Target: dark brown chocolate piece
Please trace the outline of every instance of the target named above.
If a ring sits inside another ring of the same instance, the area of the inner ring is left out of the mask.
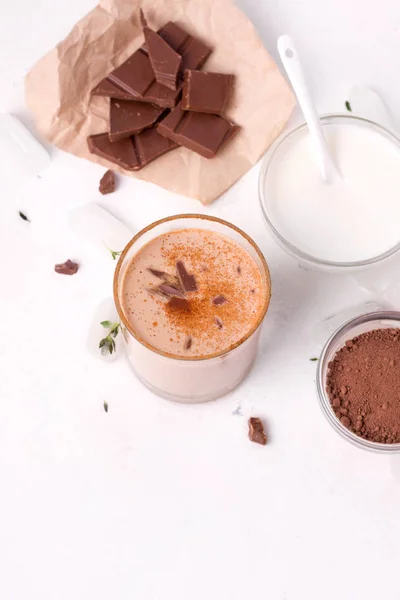
[[[190,275],[187,271],[182,261],[177,261],[176,266],[177,272],[181,287],[184,292],[192,292],[197,291],[197,284],[194,275]]]
[[[110,141],[115,142],[135,134],[139,133],[145,129],[152,126],[162,114],[165,109],[147,103],[132,101],[127,101],[111,99],[110,104],[110,130],[109,135]]]
[[[173,108],[177,103],[183,86],[183,82],[178,82],[176,90],[169,89],[156,81],[148,54],[146,44],[139,49],[120,66],[111,73],[92,90],[92,94],[127,100],[135,100],[153,104],[166,108]],[[211,53],[211,49],[201,41],[193,37],[173,22],[169,22],[158,31],[159,36],[174,50],[182,56],[181,71],[185,69],[195,69],[200,68]],[[134,71],[131,66],[141,67]],[[136,90],[143,90],[142,93]]]
[[[153,275],[158,278],[161,279],[163,279],[163,276],[166,274],[164,273],[166,272],[162,271],[152,268],[148,268],[147,270]]]
[[[111,142],[108,133],[93,135],[88,137],[88,145],[90,152],[106,159],[114,163],[127,170],[138,170],[141,166],[135,151],[131,138],[124,139],[117,142]]]
[[[91,92],[92,96],[93,95],[108,97],[117,99],[128,100],[133,100],[134,98],[131,94],[123,90],[113,83],[106,78],[105,77]]]
[[[154,81],[154,75],[149,56],[140,48],[135,52],[121,65],[108,75],[108,80],[115,84],[122,89],[136,97],[143,96],[150,87]]]
[[[142,10],[141,17],[145,39],[146,47],[154,73],[157,82],[175,91],[177,88],[177,80],[181,65],[182,59],[180,55],[157,33],[148,27]]]
[[[172,21],[170,21],[163,26],[157,33],[164,39],[170,47],[180,54],[182,54],[181,50],[184,46],[190,36],[189,34]]]
[[[169,273],[152,268],[148,268],[148,271],[156,277],[163,280],[163,284],[164,283],[173,287],[177,289],[180,289],[180,283],[178,277],[174,275],[169,274]]]
[[[200,69],[204,64],[211,53],[211,49],[199,39],[189,36],[182,48],[179,50],[182,57],[181,71],[184,73],[186,69]]]
[[[249,428],[248,433],[249,439],[253,442],[264,445],[267,443],[267,439],[261,419],[254,417],[250,417],[248,423]]]
[[[54,268],[55,272],[56,272],[60,274],[71,275],[75,274],[78,270],[79,269],[79,265],[69,259],[65,262],[60,264],[56,264]]]
[[[189,350],[191,348],[192,344],[192,337],[190,336],[188,336],[185,341],[184,348],[185,350]]]
[[[185,74],[182,98],[182,108],[185,110],[222,115],[225,110],[232,92],[234,75],[192,70],[187,70]]]
[[[217,306],[221,305],[227,302],[227,300],[223,295],[219,295],[214,298],[213,297],[212,303]]]
[[[160,284],[156,289],[162,293],[165,297],[172,298],[174,297],[179,298],[185,298],[184,294],[181,291],[174,287],[166,284]]]
[[[185,111],[182,110],[180,103],[167,117],[160,122],[157,128],[160,134],[191,150],[196,152],[206,158],[213,158],[218,152],[238,131],[239,127],[230,121],[218,115],[207,114]]]
[[[108,133],[90,136],[88,139],[88,145],[91,152],[112,162],[127,170],[139,170],[160,156],[177,147],[177,144],[158,134],[156,128],[150,128],[132,137],[115,142],[110,142]]]
[[[146,130],[137,135],[132,138],[136,149],[139,163],[141,168],[145,166],[157,158],[178,147],[178,144],[161,136],[155,127]]]
[[[218,328],[218,329],[222,329],[223,328],[223,324],[222,320],[218,317],[214,317],[216,318],[214,320]]]
[[[103,176],[100,181],[99,188],[100,193],[104,195],[115,192],[116,183],[114,171],[108,170]]]
[[[167,307],[172,310],[177,311],[187,312],[191,312],[191,309],[190,304],[188,300],[184,298],[180,298],[175,296],[175,297],[171,298],[167,304]]]

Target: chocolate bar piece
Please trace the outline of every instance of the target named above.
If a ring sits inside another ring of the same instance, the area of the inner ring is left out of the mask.
[[[132,101],[110,99],[110,131],[109,135],[110,141],[114,142],[138,133],[153,125],[161,115],[165,109],[147,103]]]
[[[78,270],[79,269],[79,265],[69,259],[65,262],[60,264],[56,264],[54,268],[55,272],[56,272],[60,274],[71,275],[75,274]]]
[[[90,152],[106,159],[113,163],[114,163],[127,170],[138,170],[140,166],[131,138],[127,138],[116,142],[111,142],[108,133],[93,135],[88,137],[88,145]]]
[[[115,142],[111,142],[107,133],[89,136],[88,141],[88,145],[90,152],[102,157],[128,170],[139,170],[157,158],[179,146],[178,144],[158,134],[157,129],[153,127],[133,136]]]
[[[141,169],[142,168],[157,158],[178,147],[180,145],[168,139],[167,139],[159,134],[155,126],[133,137],[133,141],[135,146]]]
[[[249,439],[253,442],[263,445],[267,445],[267,437],[265,433],[263,424],[260,418],[256,417],[250,417],[248,421],[248,428],[249,426],[248,433]]]
[[[92,94],[128,100],[130,99],[153,104],[166,108],[174,108],[181,93],[183,82],[177,82],[177,90],[172,90],[156,81],[154,75],[150,60],[147,54],[147,46],[145,45],[140,48],[119,67],[111,73],[92,90]],[[171,48],[182,56],[181,70],[200,68],[211,53],[211,49],[198,39],[194,38],[173,22],[169,22],[157,32]],[[133,67],[139,67],[136,71]]]
[[[225,110],[232,91],[234,76],[229,74],[225,74],[193,70],[187,70],[185,74],[182,98],[182,108],[185,110],[222,115]]]
[[[147,50],[154,73],[157,82],[176,92],[177,86],[177,80],[182,60],[181,56],[157,33],[148,26],[142,9],[140,12],[146,46]]]
[[[183,111],[180,103],[169,115],[158,124],[157,129],[160,134],[165,136],[178,144],[196,152],[206,158],[211,158],[215,156],[225,143],[226,144],[237,132],[240,128],[230,121],[218,115],[199,113],[195,112]]]
[[[115,84],[122,89],[136,97],[143,96],[150,87],[154,80],[154,75],[149,56],[140,48],[135,52],[121,65],[108,75],[108,80]]]
[[[211,53],[211,49],[199,39],[189,36],[189,37],[180,52],[182,56],[182,60],[181,69],[183,73],[188,69],[200,69],[204,64],[207,59]]]
[[[128,93],[117,86],[106,78],[99,82],[99,83],[91,92],[92,96],[93,95],[108,97],[124,100],[133,100],[132,94]]]

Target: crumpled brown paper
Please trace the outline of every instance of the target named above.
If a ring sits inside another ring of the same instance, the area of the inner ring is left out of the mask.
[[[27,104],[35,116],[37,129],[47,140],[63,150],[134,177],[152,182],[174,192],[196,198],[206,204],[214,200],[253,166],[281,131],[289,118],[294,102],[292,92],[264,47],[251,21],[229,0],[109,0],[100,0],[100,4],[74,26],[70,34],[32,68],[26,78],[26,92]],[[205,65],[205,69],[236,74],[235,92],[228,116],[241,126],[241,132],[214,159],[206,159],[184,148],[177,149],[151,163],[141,171],[134,173],[125,171],[90,153],[87,146],[87,135],[108,131],[108,99],[90,96],[91,89],[113,69],[120,65],[143,41],[139,18],[139,8],[144,10],[150,26],[158,28],[170,20],[176,21],[191,33],[211,45],[213,52]]]

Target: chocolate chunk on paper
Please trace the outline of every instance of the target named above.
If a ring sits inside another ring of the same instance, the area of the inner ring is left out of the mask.
[[[139,133],[145,129],[151,127],[163,113],[164,109],[148,103],[110,99],[110,128],[109,137],[112,142],[120,140],[135,134]]]
[[[150,28],[145,20],[143,12],[141,10],[141,19],[145,40],[146,48],[148,53],[155,77],[157,82],[175,91],[177,88],[177,80],[182,61],[182,57],[156,32]]]
[[[157,127],[158,132],[162,135],[182,146],[195,152],[208,159],[214,158],[221,149],[237,134],[239,130],[238,126],[226,119],[218,115],[187,111],[183,111],[180,103],[166,118],[161,121]]]
[[[107,78],[103,79],[92,89],[91,94],[96,96],[103,96],[117,99],[128,100],[132,100],[134,97],[129,93],[123,90],[107,79]]]
[[[101,4],[84,17],[62,41],[33,67],[26,77],[26,95],[27,105],[33,114],[37,131],[49,142],[66,151],[110,168],[110,163],[104,158],[90,153],[87,143],[88,136],[106,131],[108,127],[109,99],[91,95],[91,90],[114,69],[118,67],[142,45],[144,40],[139,17],[139,8],[144,10],[150,26],[156,30],[173,21],[213,50],[206,63],[207,70],[235,74],[235,84],[229,118],[240,126],[239,134],[210,162],[185,148],[174,150],[140,171],[129,172],[120,167],[114,169],[132,176],[149,181],[176,193],[197,198],[207,205],[225,191],[254,165],[283,129],[295,104],[292,91],[265,48],[255,28],[245,14],[230,0],[133,0],[126,2],[119,0],[101,0]],[[264,22],[264,36],[268,37],[269,23]],[[170,95],[176,92],[165,88]]]
[[[115,191],[116,183],[115,175],[113,171],[109,170],[107,170],[105,174],[103,176],[100,181],[99,188],[100,193],[104,195],[112,193]]]
[[[90,136],[87,141],[90,152],[128,170],[136,171],[141,169],[157,158],[170,151],[178,147],[176,143],[158,134],[156,128],[150,128],[134,136],[115,142],[111,142],[108,133]]]
[[[254,417],[250,417],[248,424],[249,429],[248,431],[249,439],[253,442],[263,445],[266,445],[267,441],[267,438],[265,433],[263,424],[260,418]]]
[[[191,70],[186,70],[185,74],[182,98],[182,109],[191,111],[223,115],[225,111],[232,92],[234,77],[229,74],[216,73],[203,71]]]
[[[54,268],[55,272],[60,274],[71,275],[75,274],[78,270],[79,269],[79,265],[69,259],[66,262],[58,264],[56,264]]]

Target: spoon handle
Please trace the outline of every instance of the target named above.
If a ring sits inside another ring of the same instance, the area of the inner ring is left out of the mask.
[[[289,35],[284,35],[278,38],[277,46],[279,54],[292,86],[294,90],[305,119],[308,126],[322,177],[327,182],[332,182],[335,177],[339,175],[337,168],[332,159],[320,122],[319,118],[313,104],[305,78],[301,62],[293,41]]]

